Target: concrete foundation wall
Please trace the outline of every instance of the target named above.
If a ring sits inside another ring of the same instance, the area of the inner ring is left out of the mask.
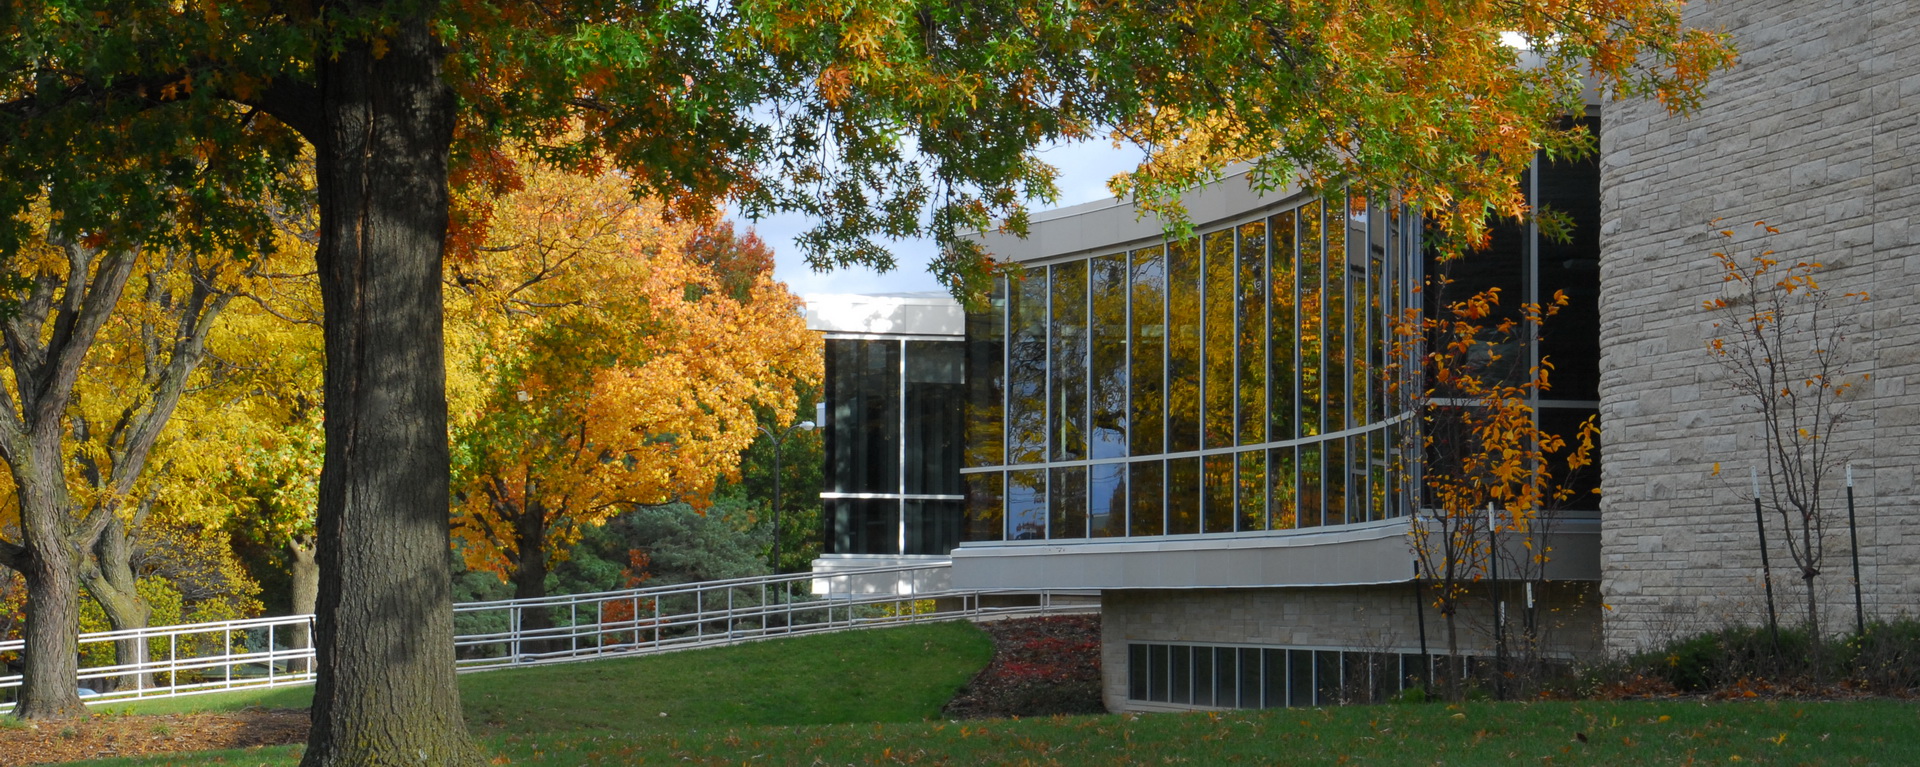
[[[1765,620],[1748,470],[1760,460],[1757,425],[1706,350],[1712,323],[1701,302],[1723,296],[1710,222],[1719,217],[1748,244],[1753,220],[1764,220],[1784,231],[1766,243],[1783,260],[1825,262],[1824,284],[1835,292],[1872,291],[1850,345],[1856,360],[1849,370],[1873,376],[1844,405],[1851,418],[1834,443],[1856,466],[1863,581],[1868,612],[1884,615],[1912,612],[1920,602],[1920,527],[1908,519],[1920,501],[1914,473],[1920,458],[1920,201],[1920,9],[1907,0],[1712,0],[1688,4],[1692,24],[1731,31],[1742,58],[1737,70],[1717,76],[1696,115],[1676,118],[1650,102],[1610,104],[1603,111],[1602,426],[1604,431],[1602,567],[1609,647],[1635,649],[1673,635],[1729,623]],[[1826,628],[1848,628],[1853,617],[1843,489],[1836,474],[1823,497],[1839,524],[1830,530],[1819,588]],[[1798,622],[1806,615],[1806,593],[1788,561],[1779,518],[1768,520],[1782,620]]]
[[[1420,652],[1419,617],[1411,585],[1339,588],[1280,589],[1112,590],[1102,592],[1102,662],[1106,703],[1113,712],[1127,710],[1128,644],[1133,643],[1244,645],[1405,653]],[[1600,645],[1600,609],[1592,583],[1556,582],[1537,592],[1543,654],[1557,657],[1590,654]],[[1491,611],[1485,590],[1477,589],[1462,602],[1458,628],[1462,653],[1492,656]],[[1510,647],[1519,647],[1522,590],[1516,584],[1507,591]],[[1444,653],[1446,624],[1430,606],[1425,611],[1429,653]]]

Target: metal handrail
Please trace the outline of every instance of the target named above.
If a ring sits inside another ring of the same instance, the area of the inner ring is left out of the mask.
[[[739,578],[537,598],[480,601],[454,604],[456,663],[460,672],[657,653],[798,635],[926,621],[1085,610],[1090,604],[1055,604],[1055,592],[958,590],[945,587],[952,565],[937,563]],[[297,615],[85,633],[78,637],[83,658],[91,647],[138,641],[142,657],[136,661],[83,667],[77,677],[80,688],[103,689],[90,703],[307,683],[313,679],[314,655],[310,640],[314,616]],[[1032,603],[989,606],[986,598],[998,595],[1030,596]],[[21,685],[22,675],[0,676],[0,697]],[[23,640],[0,642],[0,653],[23,651]],[[11,709],[12,702],[0,702],[0,713]]]

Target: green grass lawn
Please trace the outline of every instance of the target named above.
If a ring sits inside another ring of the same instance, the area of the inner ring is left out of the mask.
[[[1213,765],[1217,764],[1534,765],[1909,765],[1920,764],[1920,706],[1906,702],[1596,702],[1417,704],[1315,709],[953,722],[938,720],[939,705],[988,658],[989,646],[980,632],[965,624],[940,624],[801,638],[639,659],[484,673],[461,679],[469,720],[487,750],[521,764],[590,765],[669,764]],[[89,763],[93,765],[294,765],[298,747]],[[304,704],[294,690],[254,696],[212,696],[131,706],[139,712]]]

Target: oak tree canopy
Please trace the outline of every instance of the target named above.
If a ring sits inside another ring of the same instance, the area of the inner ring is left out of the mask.
[[[1344,182],[1400,192],[1470,243],[1488,212],[1521,212],[1511,181],[1537,151],[1572,152],[1589,140],[1557,119],[1580,109],[1583,74],[1608,93],[1650,94],[1683,108],[1728,55],[1718,36],[1682,30],[1675,0],[1386,0],[1361,4],[1324,0],[1156,1],[655,0],[23,0],[0,14],[0,255],[29,240],[16,217],[37,201],[49,206],[57,233],[106,246],[167,241],[181,247],[245,249],[269,245],[271,224],[258,203],[286,190],[285,168],[310,144],[320,216],[317,262],[325,311],[326,453],[319,493],[319,672],[307,765],[476,764],[453,685],[445,553],[449,494],[440,278],[450,223],[450,180],[485,184],[492,148],[511,144],[560,167],[612,164],[627,173],[635,192],[696,216],[729,199],[747,213],[798,210],[820,223],[799,241],[815,265],[890,264],[885,237],[927,232],[948,249],[934,270],[974,298],[995,264],[961,234],[991,225],[1025,228],[1024,198],[1048,199],[1053,172],[1033,151],[1048,142],[1113,135],[1148,147],[1149,161],[1117,186],[1154,210],[1174,212],[1177,191],[1251,161],[1258,184]],[[62,577],[42,566],[66,540],[35,524],[10,558],[32,579]],[[72,710],[72,689],[42,682],[24,689],[20,713],[48,717]],[[1533,43],[1533,66],[1500,37],[1512,31]]]

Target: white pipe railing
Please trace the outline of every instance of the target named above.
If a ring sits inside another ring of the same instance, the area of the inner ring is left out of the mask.
[[[1089,603],[1057,604],[1051,591],[994,592],[948,589],[951,564],[939,563],[733,579],[540,598],[461,603],[454,605],[456,663],[463,672],[520,665],[562,662],[732,644],[776,637],[912,622],[1085,610]],[[83,663],[76,684],[98,694],[85,699],[91,703],[305,683],[313,680],[312,615],[302,615],[81,634],[79,640]],[[88,655],[117,659],[121,641],[138,641],[145,650],[137,661],[87,666]],[[0,713],[10,709],[22,675],[0,675]],[[24,641],[0,642],[0,658],[21,653]],[[989,606],[994,596],[1024,597]]]

